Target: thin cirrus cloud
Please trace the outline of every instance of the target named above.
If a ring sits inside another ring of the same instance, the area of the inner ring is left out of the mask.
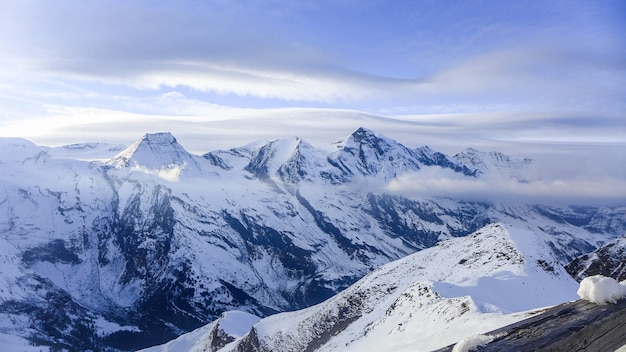
[[[450,105],[473,104],[476,110],[493,103],[562,105],[578,93],[597,95],[578,82],[581,71],[591,77],[583,81],[588,85],[604,84],[609,91],[623,81],[623,67],[607,70],[603,63],[587,61],[592,69],[587,70],[578,52],[612,50],[615,44],[610,37],[599,46],[598,39],[578,36],[582,30],[560,37],[577,23],[571,20],[564,29],[554,25],[540,25],[539,20],[551,19],[531,5],[481,12],[469,1],[445,10],[432,5],[388,5],[376,2],[361,7],[347,3],[301,6],[294,4],[280,6],[249,1],[242,5],[219,2],[183,2],[176,4],[159,1],[147,5],[140,2],[97,2],[64,1],[59,4],[43,1],[3,3],[1,44],[8,50],[5,62],[19,62],[22,69],[39,72],[45,79],[87,81],[131,87],[144,91],[183,87],[214,94],[326,104],[343,104],[371,110],[413,104],[419,106],[444,102]],[[510,15],[513,10],[520,10],[524,19],[513,25],[498,21],[499,16]],[[581,48],[567,48],[561,42],[574,42]],[[477,20],[469,20],[462,12],[475,15]],[[431,17],[446,22],[434,23]],[[552,11],[559,6],[548,6]]]
[[[625,140],[626,82],[626,7],[622,1],[515,2],[447,1],[335,1],[297,2],[269,1],[157,1],[0,0],[0,133],[5,136],[22,136],[42,144],[62,144],[95,141],[130,144],[146,132],[171,131],[185,147],[195,152],[238,146],[260,139],[272,139],[295,135],[323,147],[364,125],[414,148],[424,145],[452,154],[470,146],[533,158],[555,155],[554,164],[563,165],[561,155],[588,165],[588,170],[606,170],[606,180],[619,180],[624,174],[612,164],[623,164]],[[569,192],[551,181],[582,172],[569,163],[566,172],[531,179],[547,194]],[[582,175],[570,190],[596,189],[600,195],[621,194],[583,183]],[[484,185],[448,178],[448,191],[454,192],[455,183],[480,192]],[[501,191],[522,192],[526,186],[501,182]],[[443,186],[432,183],[432,189],[445,190]]]
[[[286,40],[280,30],[252,18],[249,10],[224,15],[208,2],[206,6],[199,4],[198,14],[182,6],[178,7],[165,4],[139,7],[136,3],[116,3],[114,7],[105,2],[86,3],[73,1],[64,2],[64,7],[49,2],[27,1],[22,4],[4,4],[0,42],[7,50],[3,62],[5,77],[31,75],[33,80],[71,82],[75,84],[82,82],[130,87],[143,91],[158,91],[163,87],[188,87],[197,91],[225,95],[247,96],[264,99],[328,103],[369,99],[405,84],[401,79],[386,78],[341,67],[340,56],[303,43]],[[261,28],[258,34],[249,28],[257,26]]]

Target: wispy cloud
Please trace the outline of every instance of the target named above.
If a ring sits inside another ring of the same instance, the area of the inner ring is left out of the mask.
[[[602,39],[581,37],[582,28],[569,35],[565,30],[575,28],[573,21],[564,29],[543,26],[528,17],[515,26],[497,21],[498,14],[475,10],[471,2],[454,6],[451,13],[476,13],[476,19],[445,17],[436,6],[384,6],[376,1],[364,7],[348,3],[329,6],[334,11],[343,11],[355,24],[317,6],[276,5],[247,2],[246,6],[215,1],[182,3],[154,2],[149,7],[133,2],[97,1],[86,4],[80,1],[66,1],[61,4],[44,1],[29,0],[4,4],[0,16],[0,43],[4,49],[3,62],[4,74],[34,74],[42,80],[65,80],[84,81],[152,91],[182,87],[213,94],[314,103],[337,104],[358,108],[410,107],[414,110],[434,105],[471,106],[478,111],[490,105],[561,107],[576,104],[588,109],[600,107],[599,101],[618,103],[626,75],[623,65],[624,53],[614,49],[621,43],[612,35]],[[534,6],[517,7],[522,14],[528,12],[543,18]],[[409,16],[416,16],[422,27],[415,27]],[[377,33],[365,31],[369,26],[375,26]],[[395,32],[392,23],[407,32]],[[334,37],[345,38],[343,43],[337,43]],[[422,38],[419,45],[414,44],[416,36]],[[365,33],[372,41],[357,36]],[[436,24],[432,17],[446,22]],[[530,24],[540,29],[527,30]]]
[[[216,1],[152,1],[148,3],[112,0],[0,1],[0,135],[26,137],[42,145],[95,141],[130,144],[146,132],[172,131],[186,148],[197,153],[243,145],[255,140],[299,136],[322,148],[363,125],[414,147],[426,145],[451,154],[470,146],[485,150],[498,150],[526,157],[557,158],[578,156],[587,169],[610,170],[603,176],[607,185],[622,179],[623,174],[609,156],[623,154],[626,132],[623,113],[626,109],[626,41],[625,7],[622,2],[524,2],[487,4],[472,0],[448,2],[328,1],[316,2]],[[568,193],[556,180],[566,179],[574,193],[587,189],[603,189],[559,173],[530,179],[546,194]],[[479,192],[483,184],[447,176],[448,186],[433,184],[432,189],[453,190],[457,183]],[[509,180],[493,180],[506,194],[525,193],[528,185],[508,184]],[[568,172],[582,173],[569,165]]]

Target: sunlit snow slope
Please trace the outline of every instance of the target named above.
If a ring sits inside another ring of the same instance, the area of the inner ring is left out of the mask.
[[[257,323],[247,335],[223,347],[220,351],[254,350],[267,351],[428,351],[449,345],[465,337],[489,331],[533,314],[532,310],[576,299],[577,284],[563,269],[548,246],[532,231],[510,227],[500,223],[493,223],[466,237],[443,241],[437,245],[386,265],[376,270],[336,296],[318,305],[300,311],[278,314],[264,319]],[[214,337],[206,332],[201,336],[195,331],[192,336],[197,344],[210,345]],[[167,351],[166,345],[149,351]]]

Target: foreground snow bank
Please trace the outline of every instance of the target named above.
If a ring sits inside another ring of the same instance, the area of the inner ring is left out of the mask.
[[[616,303],[619,299],[626,298],[626,281],[618,282],[612,278],[600,275],[596,275],[585,278],[581,281],[580,286],[577,292],[580,298],[598,304]]]

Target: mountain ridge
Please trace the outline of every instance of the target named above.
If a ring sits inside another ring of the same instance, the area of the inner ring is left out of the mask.
[[[421,148],[422,153],[363,128],[358,135],[364,152],[342,153],[343,167],[336,167],[327,159],[334,151],[324,152],[297,138],[257,143],[198,156],[187,152],[171,135],[162,135],[162,144],[144,154],[122,153],[127,159],[111,157],[108,162],[89,161],[58,156],[27,141],[0,139],[3,147],[0,153],[0,211],[8,216],[0,219],[0,236],[7,244],[0,249],[0,257],[8,266],[0,284],[7,289],[0,304],[0,314],[14,319],[0,319],[0,327],[22,342],[69,349],[136,349],[164,342],[218,318],[225,311],[236,309],[262,316],[309,307],[335,295],[377,267],[433,246],[445,239],[465,236],[488,224],[499,221],[532,231],[549,245],[561,265],[626,233],[626,208],[591,207],[587,208],[528,205],[487,204],[440,198],[421,198],[386,193],[383,187],[391,176],[435,166],[451,168],[461,177],[482,177],[444,154]],[[150,135],[126,151],[136,151]]]
[[[557,262],[548,246],[528,230],[510,228],[501,223],[493,223],[466,237],[444,240],[437,245],[380,267],[337,295],[322,303],[302,311],[282,313],[261,320],[250,328],[249,332],[228,344],[216,345],[214,335],[208,334],[193,337],[198,345],[215,347],[210,351],[237,351],[241,350],[274,351],[308,350],[325,351],[341,350],[346,351],[399,351],[430,350],[446,346],[468,336],[485,332],[501,325],[508,324],[535,314],[535,309],[575,299],[578,285],[563,269],[552,265]],[[151,352],[166,351],[169,344],[145,350]],[[491,291],[506,291],[507,299],[491,295]],[[467,326],[472,319],[480,319],[481,325]]]

